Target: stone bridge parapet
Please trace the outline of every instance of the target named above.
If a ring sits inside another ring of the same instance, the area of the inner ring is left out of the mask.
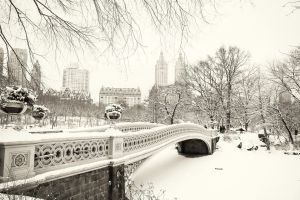
[[[13,179],[26,179],[27,183],[33,182],[44,183],[61,179],[66,177],[75,176],[108,167],[112,168],[114,174],[114,168],[119,166],[124,165],[142,160],[170,144],[175,144],[179,142],[191,139],[198,139],[204,141],[207,145],[209,154],[213,153],[215,146],[214,142],[217,137],[215,133],[195,124],[185,123],[166,126],[146,124],[130,127],[122,127],[125,133],[118,130],[102,132],[97,129],[85,129],[69,132],[41,134],[35,133],[12,133],[10,136],[0,139],[0,177],[13,177]],[[112,181],[116,178],[112,176]]]

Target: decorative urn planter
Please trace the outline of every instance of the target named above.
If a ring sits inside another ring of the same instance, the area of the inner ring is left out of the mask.
[[[37,120],[41,120],[45,118],[46,116],[46,114],[42,112],[32,112],[32,117]]]
[[[106,105],[105,112],[105,118],[111,120],[117,120],[121,118],[121,114],[123,109],[122,108],[120,105],[116,104],[111,104],[107,106]]]
[[[116,120],[121,118],[121,113],[119,112],[113,111],[115,112],[108,112],[107,114],[107,118],[112,120]]]
[[[2,103],[1,103],[0,107],[1,111],[7,114],[23,114],[27,109],[27,105],[25,103],[17,101],[10,101]]]
[[[8,114],[22,114],[26,111],[28,106],[33,106],[34,102],[35,104],[36,99],[35,95],[29,90],[25,88],[23,88],[19,86],[8,86],[10,87],[2,88],[0,90],[0,110],[5,113]]]
[[[32,111],[32,117],[37,120],[41,120],[45,118],[48,114],[49,113],[49,109],[46,108],[46,107],[38,105],[34,105]]]

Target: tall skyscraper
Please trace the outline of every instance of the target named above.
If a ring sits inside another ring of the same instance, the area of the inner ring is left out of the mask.
[[[24,49],[15,48],[14,51],[11,50],[8,62],[8,75],[9,83],[11,84],[25,86],[26,88],[27,84],[27,80],[26,76],[27,72],[27,51],[28,50]]]
[[[184,81],[183,80],[184,76],[183,78],[185,71],[185,65],[183,57],[181,53],[180,53],[177,61],[175,65],[175,83],[179,83]]]
[[[31,73],[31,78],[30,85],[32,89],[39,92],[41,89],[41,67],[38,61],[36,61],[33,66]]]
[[[166,86],[168,83],[168,68],[167,64],[164,59],[163,54],[162,52],[161,52],[158,60],[155,66],[155,85],[158,86]]]
[[[89,93],[89,74],[88,70],[84,69],[79,69],[77,65],[76,67],[72,67],[64,69],[63,76],[63,89],[68,88],[72,91],[80,92],[85,93]]]

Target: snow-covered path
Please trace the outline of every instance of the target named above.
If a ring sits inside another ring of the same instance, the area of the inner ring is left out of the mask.
[[[166,196],[169,199],[176,197],[180,200],[282,200],[300,200],[300,156],[290,155],[284,155],[283,152],[275,151],[271,153],[262,150],[254,151],[241,150],[237,148],[235,144],[231,144],[220,141],[218,150],[212,155],[193,158],[189,158],[178,155],[173,146],[167,148],[145,161],[133,176],[133,180],[138,184],[152,182],[156,190],[162,189],[166,191]]]

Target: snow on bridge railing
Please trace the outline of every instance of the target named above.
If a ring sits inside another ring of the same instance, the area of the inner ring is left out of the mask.
[[[152,123],[146,122],[126,122],[122,123],[119,123],[115,124],[114,128],[119,130],[123,132],[132,132],[137,131],[154,128],[155,127],[164,126],[161,124]],[[106,125],[104,126],[89,128],[85,128],[68,130],[69,133],[82,132],[103,132],[110,128],[110,125]]]
[[[126,122],[122,123],[119,123],[115,124],[114,128],[119,130],[123,132],[133,132],[142,130],[149,129],[156,127],[163,126],[162,124],[151,123],[147,122]],[[64,132],[69,133],[88,132],[104,132],[112,126],[108,125],[102,125],[104,126],[100,126],[87,128],[65,129],[67,130],[45,130],[31,131],[29,132],[35,134],[50,133],[59,133]]]
[[[112,161],[112,159],[119,158],[144,149],[151,147],[178,136],[191,133],[200,133],[208,137],[212,137],[212,132],[208,131],[201,126],[193,124],[178,124],[167,126],[161,126],[150,129],[137,132],[132,132],[124,133],[116,131],[116,133],[108,132],[100,133],[95,131],[66,133],[45,134],[15,133],[8,137],[0,138],[0,153],[1,157],[0,176],[7,177],[12,171],[17,179],[34,176],[34,175],[63,168],[100,161]]]

